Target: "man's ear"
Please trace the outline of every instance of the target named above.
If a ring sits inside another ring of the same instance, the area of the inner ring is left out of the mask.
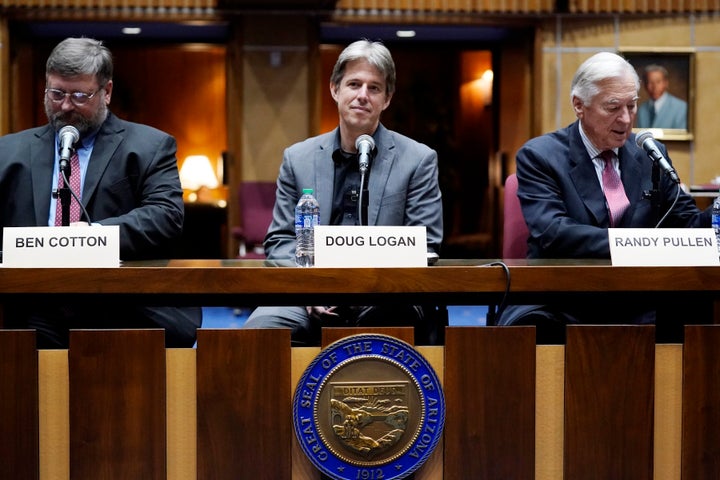
[[[583,108],[584,104],[583,103],[577,96],[573,96],[572,101],[573,109],[575,113],[577,118],[582,118],[582,117],[584,113]]]

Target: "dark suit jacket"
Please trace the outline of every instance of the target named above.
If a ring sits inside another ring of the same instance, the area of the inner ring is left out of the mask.
[[[142,258],[162,258],[168,255],[168,247],[182,232],[184,209],[175,156],[176,144],[172,137],[152,127],[125,121],[110,114],[97,135],[86,174],[82,199],[92,222],[120,226],[120,255],[123,260],[134,260]],[[0,137],[0,226],[47,226],[49,212],[55,154],[54,130],[48,125]]]
[[[170,135],[148,126],[121,120],[110,113],[97,134],[85,178],[82,199],[92,222],[104,225],[120,225],[120,256],[122,260],[131,260],[168,257],[173,242],[182,232],[184,208],[176,161],[176,142]],[[48,222],[55,155],[55,134],[50,124],[0,137],[0,226],[46,226]],[[182,345],[194,343],[195,329],[201,322],[200,308],[184,309],[161,308],[143,309],[144,318],[166,329],[169,338],[185,338]],[[139,324],[127,319],[128,324]]]
[[[530,234],[528,242],[528,258],[540,259],[579,258],[611,258],[608,236],[609,217],[603,192],[593,164],[581,139],[578,121],[568,127],[530,140],[517,153],[518,195]],[[664,213],[671,207],[678,188],[665,174],[661,174],[659,187],[661,203],[659,212],[655,212],[644,193],[652,189],[652,162],[645,152],[637,146],[634,133],[618,152],[622,180],[630,205],[616,228],[653,228]],[[549,310],[554,317],[561,316],[563,321],[578,321],[586,323],[651,323],[655,321],[654,307],[635,302],[620,306],[597,296],[584,298],[575,303],[570,299],[564,300],[553,306],[509,306],[499,320],[500,325],[522,323],[521,317],[530,313],[542,315]],[[710,227],[711,215],[709,210],[700,211],[691,196],[682,191],[677,202],[660,227]],[[659,144],[666,158],[667,152],[664,146]]]
[[[609,217],[603,192],[594,167],[580,136],[578,122],[568,127],[530,140],[518,151],[517,159],[518,196],[530,231],[528,258],[610,258],[608,235]],[[636,145],[634,133],[618,152],[622,180],[630,205],[617,228],[653,228],[660,218],[643,194],[652,189],[652,162],[644,151]],[[700,211],[690,195],[681,192],[677,202],[661,227],[710,227],[710,210]],[[677,192],[676,185],[663,173],[660,180],[661,216],[670,208]],[[665,147],[660,145],[664,155],[668,158]]]

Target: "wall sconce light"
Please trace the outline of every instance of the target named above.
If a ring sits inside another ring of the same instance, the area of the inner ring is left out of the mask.
[[[180,181],[183,189],[193,191],[189,196],[190,201],[197,201],[197,191],[203,188],[212,189],[218,188],[219,184],[217,176],[208,157],[203,155],[193,155],[186,158],[179,172]]]
[[[492,70],[488,69],[489,70],[485,70],[478,81],[483,101],[484,106],[488,107],[492,104],[493,88],[493,84],[494,74]]]

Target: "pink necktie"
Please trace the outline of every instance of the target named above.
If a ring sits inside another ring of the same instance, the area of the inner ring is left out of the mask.
[[[605,164],[602,175],[603,188],[610,214],[610,223],[611,227],[616,226],[624,213],[629,206],[629,201],[626,195],[620,178],[613,166],[612,161],[614,155],[612,151],[603,151],[600,155]]]
[[[71,174],[69,180],[69,186],[76,195],[81,198],[80,181],[80,176],[81,174],[78,155],[75,152],[70,159],[70,166]],[[81,213],[81,209],[79,204],[71,195],[70,212],[70,223],[80,221]],[[57,200],[56,208],[55,225],[60,227],[62,224],[62,203],[59,197]],[[58,190],[64,186],[62,174],[59,172],[58,185]]]

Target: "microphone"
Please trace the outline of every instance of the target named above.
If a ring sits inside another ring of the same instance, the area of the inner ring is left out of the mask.
[[[74,145],[79,139],[79,131],[73,125],[66,125],[60,129],[58,135],[59,139],[60,159],[60,169],[63,171],[67,171],[74,146]]]
[[[359,155],[359,167],[361,175],[365,174],[369,166],[370,158],[369,159],[370,153],[375,147],[375,143],[373,138],[370,135],[364,134],[359,136],[356,140],[355,145],[358,151]]]
[[[679,176],[674,168],[663,155],[655,141],[652,132],[647,129],[636,136],[636,142],[637,146],[643,149],[653,161],[658,163],[665,172],[665,173],[669,175],[674,182],[679,184],[680,182]]]

